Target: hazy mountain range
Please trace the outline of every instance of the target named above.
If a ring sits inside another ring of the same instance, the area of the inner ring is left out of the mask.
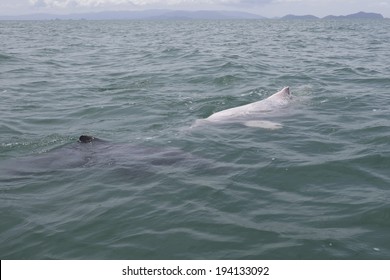
[[[324,19],[384,19],[383,15],[376,13],[372,13],[361,12],[353,14],[339,16],[329,15],[328,16],[321,18]],[[281,18],[284,19],[308,19],[312,20],[319,19],[322,19],[320,18],[312,15],[305,15],[301,16],[293,15],[287,15]]]
[[[147,10],[143,11],[111,11],[92,13],[79,13],[63,15],[57,14],[33,14],[14,16],[0,16],[0,20],[56,20],[54,19],[63,20],[78,20],[82,19],[89,20],[130,20],[153,19],[157,20],[164,19],[189,19],[187,20],[196,19],[266,19],[265,17],[255,14],[243,12],[227,11],[193,11],[171,10]],[[342,16],[335,16],[329,15],[321,19],[385,19],[381,14],[360,12],[354,14]],[[316,20],[321,18],[311,15],[305,15],[301,16],[297,15],[287,15],[279,19],[303,19]]]

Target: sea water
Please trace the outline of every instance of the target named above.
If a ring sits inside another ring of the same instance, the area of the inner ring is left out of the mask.
[[[390,259],[390,21],[350,20],[289,21],[285,20],[212,20],[168,21],[0,21],[0,258],[5,259]],[[289,85],[294,98],[289,106],[264,116],[264,120],[280,123],[281,129],[271,130],[234,124],[192,126],[196,120],[205,118],[218,111],[261,100],[285,87]],[[76,142],[81,134],[93,135],[103,141],[86,144]]]

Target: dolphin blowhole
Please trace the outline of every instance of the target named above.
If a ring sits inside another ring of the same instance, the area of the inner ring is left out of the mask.
[[[95,137],[87,135],[81,135],[79,138],[79,142],[82,143],[89,143],[95,140]]]

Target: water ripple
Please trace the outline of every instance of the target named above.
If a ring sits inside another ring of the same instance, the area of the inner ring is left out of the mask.
[[[3,22],[0,37],[0,93],[2,98],[0,132],[0,253],[6,259],[378,259],[388,259],[390,179],[388,169],[390,165],[389,126],[389,22],[329,21],[263,21],[163,21]],[[191,128],[196,119],[205,118],[217,111],[257,101],[266,97],[285,86],[290,86],[294,99],[291,105],[265,117],[283,124],[283,129],[271,131],[232,124]],[[102,145],[76,143],[80,134],[91,134],[104,140]]]

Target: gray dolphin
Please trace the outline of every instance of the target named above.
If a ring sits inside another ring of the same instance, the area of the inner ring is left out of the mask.
[[[196,166],[205,163],[200,158],[176,148],[169,148],[153,147],[124,143],[113,143],[93,136],[85,135],[81,135],[77,142],[65,145],[43,153],[8,159],[0,161],[0,174],[15,174],[43,172],[48,172],[57,170],[83,168],[123,168],[137,172],[144,171],[165,166],[180,165]]]

